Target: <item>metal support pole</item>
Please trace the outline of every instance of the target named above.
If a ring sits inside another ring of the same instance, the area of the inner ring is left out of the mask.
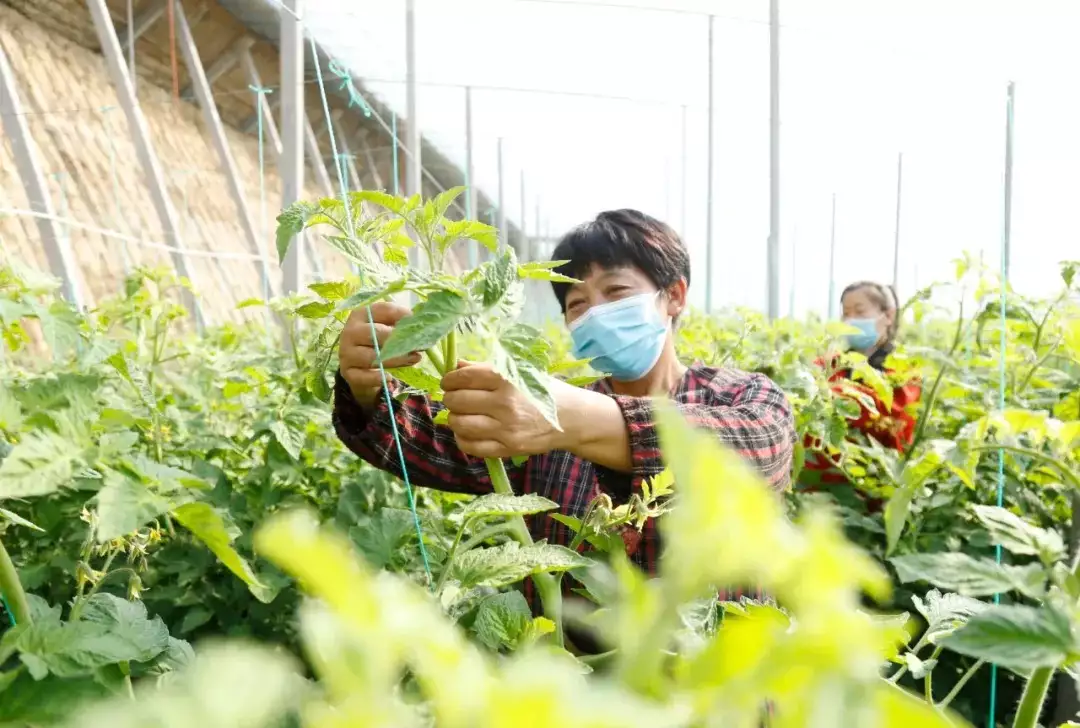
[[[688,189],[687,182],[688,178],[687,165],[687,106],[684,104],[681,109],[681,161],[680,166],[681,176],[680,193],[681,197],[680,218],[680,234],[684,239],[687,235],[687,199]]]
[[[780,280],[781,211],[780,205],[780,95],[779,0],[770,0],[770,164],[770,227],[767,254],[768,279],[767,284],[767,310],[770,320],[776,320],[780,314],[779,292]]]
[[[209,79],[204,70],[182,3],[175,0],[175,15],[179,46],[191,79],[191,87],[203,112],[204,120],[215,148],[238,213],[239,221],[247,237],[250,250],[256,255],[264,256],[263,242],[247,203],[246,197],[239,175],[212,92]],[[260,278],[269,275],[266,260],[259,260],[256,265]],[[242,43],[240,47],[250,47]]]
[[[713,210],[714,188],[714,39],[714,16],[709,15],[708,22],[708,107],[707,140],[706,229],[705,239],[706,247],[706,276],[705,307],[706,313],[712,313],[713,263]]]
[[[133,47],[135,41],[139,39],[143,34],[165,14],[168,4],[167,0],[153,0],[146,8],[129,20],[125,38],[119,41],[122,51],[129,52]]]
[[[153,203],[167,240],[175,249],[170,252],[178,276],[187,278],[195,289],[199,283],[189,268],[183,250],[176,211],[168,195],[164,175],[151,143],[149,128],[138,104],[126,62],[105,0],[88,0],[88,5],[119,104],[124,111],[136,151],[145,174]],[[201,329],[205,322],[197,301],[191,291],[185,290],[183,295],[185,303],[194,316],[197,327]]]
[[[521,239],[521,260],[527,262],[532,259],[531,242],[527,233],[527,209],[526,194],[525,173],[523,169],[520,176],[521,216],[521,227],[520,231]]]
[[[239,38],[232,46],[205,69],[204,75],[208,84],[212,84],[234,67],[255,43],[255,38],[246,35]],[[189,100],[196,98],[195,80],[193,80],[182,89],[180,94],[181,98]]]
[[[903,153],[899,153],[897,165],[897,176],[895,210],[894,237],[893,276],[893,287],[894,291],[899,291],[899,272],[901,229],[902,201],[903,159]]]
[[[1014,82],[1009,82],[1007,89],[1006,149],[1005,150],[1004,199],[1003,222],[1003,263],[1006,279],[1010,275],[1011,253],[1011,228],[1013,173],[1013,154],[1015,94],[1015,87]]]
[[[258,102],[262,108],[262,119],[267,139],[270,143],[278,165],[281,165],[282,143],[271,105],[266,93],[259,93]],[[263,88],[262,79],[249,48],[245,49],[240,56],[240,61],[250,85],[256,88]]]
[[[465,168],[466,182],[465,200],[466,208],[466,218],[471,219],[477,218],[477,201],[473,149],[474,142],[472,116],[472,88],[466,85],[465,90],[466,164]],[[480,244],[474,241],[468,241],[468,264],[470,268],[475,268],[479,262]]]
[[[836,248],[836,194],[832,193],[832,198],[830,238],[829,273],[827,314],[830,320],[835,319],[835,270]]]
[[[410,196],[420,194],[422,190],[422,180],[421,137],[417,109],[416,49],[415,28],[415,0],[406,0],[406,111],[407,125],[406,144],[409,154],[407,155],[406,194]]]
[[[319,185],[323,190],[323,194],[328,197],[336,197],[338,192],[326,167],[316,134],[305,112],[304,117],[304,142],[306,146],[307,154],[310,158],[312,167]]]
[[[790,253],[791,257],[791,279],[789,283],[789,318],[794,319],[795,315],[797,271],[797,247],[798,231],[797,227],[793,232],[791,239]]]
[[[5,134],[11,140],[17,170],[23,185],[30,209],[40,215],[36,220],[50,270],[61,282],[64,299],[82,310],[85,305],[78,267],[74,259],[69,241],[59,228],[40,162],[36,145],[31,134],[18,92],[17,82],[3,47],[0,44],[0,116]]]
[[[359,136],[359,143],[364,154],[366,164],[377,189],[385,190],[384,183],[371,147],[367,140],[366,133]]]
[[[280,15],[281,109],[280,119],[282,140],[281,164],[279,169],[282,179],[282,208],[287,207],[301,199],[304,185],[304,136],[306,124],[304,101],[304,71],[305,57],[303,41],[303,31],[299,18],[304,0],[282,0],[283,9]],[[300,290],[303,278],[302,265],[302,239],[297,239],[289,249],[282,263],[283,282],[282,287],[283,294],[288,295]]]
[[[509,245],[510,243],[505,210],[505,182],[504,155],[503,151],[504,141],[502,137],[498,137],[497,154],[498,176],[497,226],[504,244]]]

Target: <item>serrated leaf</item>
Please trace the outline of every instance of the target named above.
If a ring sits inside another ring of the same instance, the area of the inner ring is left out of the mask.
[[[515,540],[492,548],[474,549],[458,556],[452,567],[452,575],[465,588],[482,585],[498,588],[516,583],[531,575],[544,572],[563,572],[587,566],[592,562],[576,552],[564,547],[546,543],[538,543],[521,547]]]
[[[157,405],[156,400],[144,372],[136,366],[132,366],[122,354],[118,353],[108,357],[106,360],[120,375],[126,381],[134,388],[142,404],[149,410],[155,410]]]
[[[159,617],[149,618],[144,604],[139,601],[129,601],[104,592],[98,592],[87,599],[80,615],[80,621],[102,625],[110,640],[123,644],[114,646],[117,650],[115,662],[126,660],[144,662],[153,658],[166,650],[169,645],[169,634],[165,625]]]
[[[441,379],[425,370],[419,365],[413,366],[388,369],[387,373],[409,388],[428,395],[432,401],[441,401],[443,393],[441,389]]]
[[[528,629],[532,619],[532,613],[523,595],[516,591],[492,595],[484,599],[477,608],[476,616],[471,628],[479,641],[490,649],[497,651],[504,648],[514,648]]]
[[[411,315],[403,319],[394,327],[393,332],[380,351],[381,360],[385,361],[408,354],[414,351],[423,351],[437,344],[458,325],[469,312],[469,303],[467,299],[451,291],[441,290],[430,295],[427,299],[416,306]]]
[[[991,607],[972,617],[964,626],[942,640],[941,644],[951,650],[1017,671],[1027,671],[1042,667],[1059,666],[1078,648],[1073,636],[1073,627],[1068,616],[1046,605],[1038,608],[1015,605],[1000,605]]]
[[[320,210],[319,206],[309,202],[299,201],[290,205],[281,212],[277,218],[276,241],[276,247],[279,258],[279,263],[284,262],[289,247],[292,241],[307,225],[309,219]]]
[[[105,478],[105,484],[96,496],[98,518],[95,533],[98,543],[104,543],[131,533],[170,510],[174,505],[170,500],[155,493],[144,485],[113,471],[107,471]]]
[[[336,307],[336,311],[349,311],[368,306],[377,301],[389,299],[395,294],[403,291],[410,280],[406,277],[394,281],[386,286],[379,288],[366,288],[356,292],[339,302]]]
[[[1046,576],[1042,566],[1036,563],[1023,566],[1008,565],[955,552],[943,552],[928,554],[916,554],[893,557],[890,561],[896,569],[898,578],[903,583],[925,581],[941,588],[971,597],[988,596],[1015,590],[1037,599],[1043,595]]]
[[[487,517],[521,515],[530,515],[558,509],[559,504],[549,499],[535,494],[516,495],[491,493],[476,498],[467,504],[464,510],[465,517]]]
[[[226,528],[224,520],[208,503],[196,502],[183,505],[173,511],[174,517],[208,547],[226,567],[247,584],[252,594],[265,603],[271,601],[274,595],[265,585],[261,583],[247,562],[236,551],[231,544],[233,539]]]
[[[287,420],[275,420],[269,424],[269,430],[277,441],[295,461],[299,459],[306,441],[306,432]]]
[[[515,260],[512,249],[507,245],[494,259],[482,265],[483,278],[482,283],[482,300],[484,308],[489,308],[500,302],[516,278]]]
[[[1055,531],[1034,526],[1006,509],[992,506],[976,505],[973,509],[978,519],[989,532],[993,543],[998,544],[1013,554],[1039,556],[1043,563],[1050,564],[1062,558],[1065,553],[1065,545],[1060,535]]]
[[[932,588],[925,596],[925,601],[916,595],[912,595],[912,601],[917,611],[927,620],[926,639],[936,645],[940,638],[950,633],[965,623],[970,617],[983,611],[990,606],[986,603],[955,593],[942,593]]]
[[[225,399],[231,399],[246,393],[250,392],[253,388],[250,383],[241,381],[229,380],[223,385],[222,394]]]
[[[445,426],[449,424],[450,411],[444,408],[438,411],[433,418],[433,424],[443,426]]]
[[[25,436],[0,463],[0,500],[12,498],[23,498],[49,494],[71,483],[79,454],[73,451],[69,442],[47,431],[36,431]]]
[[[308,288],[312,291],[326,300],[332,302],[341,300],[349,296],[352,291],[352,286],[346,282],[340,281],[328,281],[309,284]]]
[[[551,379],[547,374],[525,360],[520,360],[511,355],[501,343],[497,342],[492,346],[491,359],[492,368],[510,384],[523,394],[552,425],[560,430],[557,405],[549,387]]]
[[[556,283],[565,283],[569,284],[578,283],[579,280],[556,272],[546,267],[535,267],[536,263],[526,263],[518,266],[518,276],[525,279],[545,281]]]
[[[0,519],[6,520],[13,524],[29,528],[43,532],[44,530],[30,521],[9,510],[0,507]]]
[[[310,302],[296,309],[295,314],[307,319],[321,319],[331,314],[334,310],[334,304],[327,302]]]
[[[349,536],[375,569],[382,569],[388,566],[395,555],[399,553],[405,543],[415,537],[415,524],[410,510],[395,508],[383,508],[373,514],[360,516],[348,531]]]

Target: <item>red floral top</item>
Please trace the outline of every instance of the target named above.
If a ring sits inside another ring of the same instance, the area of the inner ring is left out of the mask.
[[[891,407],[870,386],[851,380],[851,370],[839,369],[829,377],[834,394],[850,398],[860,407],[859,418],[849,422],[849,428],[862,432],[887,448],[902,452],[912,444],[917,422],[912,412],[921,397],[921,383],[917,378],[894,387]],[[840,455],[826,455],[822,450],[822,443],[809,435],[803,440],[807,453],[803,469],[817,475],[814,479],[825,485],[846,484],[849,480],[839,468]],[[895,371],[880,365],[876,367],[884,376],[894,375]],[[877,406],[873,411],[867,407],[866,401],[871,401]],[[853,389],[866,397],[850,397]],[[824,367],[826,362],[822,359],[815,362]],[[813,486],[802,490],[816,490]]]

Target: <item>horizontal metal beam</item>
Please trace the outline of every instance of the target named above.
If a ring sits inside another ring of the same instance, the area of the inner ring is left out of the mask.
[[[214,61],[205,71],[206,80],[211,85],[236,65],[245,53],[249,53],[250,49],[255,43],[255,39],[247,34],[237,40],[231,47]],[[194,81],[181,89],[181,97],[189,100],[195,98]]]
[[[134,18],[132,25],[133,33],[129,33],[133,36],[133,40],[137,40],[158,20],[164,15],[168,7],[167,0],[152,0],[150,4]],[[120,47],[123,52],[128,51],[128,38],[129,34],[126,26],[123,29],[123,38],[120,39]]]
[[[195,289],[198,283],[181,249],[182,243],[176,211],[168,195],[164,174],[151,142],[149,129],[136,98],[130,75],[105,0],[87,0],[88,5],[112,82],[120,106],[124,111],[135,149],[145,174],[152,201],[162,226],[167,242],[177,248],[171,254],[176,274],[188,279]],[[185,289],[184,296],[185,302],[195,318],[196,324],[200,329],[205,325],[201,310],[193,294]]]
[[[17,83],[4,49],[0,44],[0,116],[6,136],[11,139],[17,170],[22,182],[31,210],[42,215],[36,219],[50,270],[62,283],[62,291],[65,298],[79,309],[84,308],[85,302],[79,276],[79,270],[74,260],[68,239],[61,233],[54,217],[54,211],[39,159],[37,149],[29,129],[18,92]]]

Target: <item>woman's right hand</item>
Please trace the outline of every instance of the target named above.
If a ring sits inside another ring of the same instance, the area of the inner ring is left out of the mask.
[[[339,349],[339,369],[358,404],[365,408],[372,405],[382,386],[382,375],[379,369],[373,333],[373,327],[380,348],[385,344],[397,322],[411,314],[410,308],[389,302],[377,302],[370,305],[370,315],[367,307],[352,311],[342,332]],[[385,369],[415,365],[421,361],[421,353],[414,352],[408,355],[399,357],[382,363]]]

